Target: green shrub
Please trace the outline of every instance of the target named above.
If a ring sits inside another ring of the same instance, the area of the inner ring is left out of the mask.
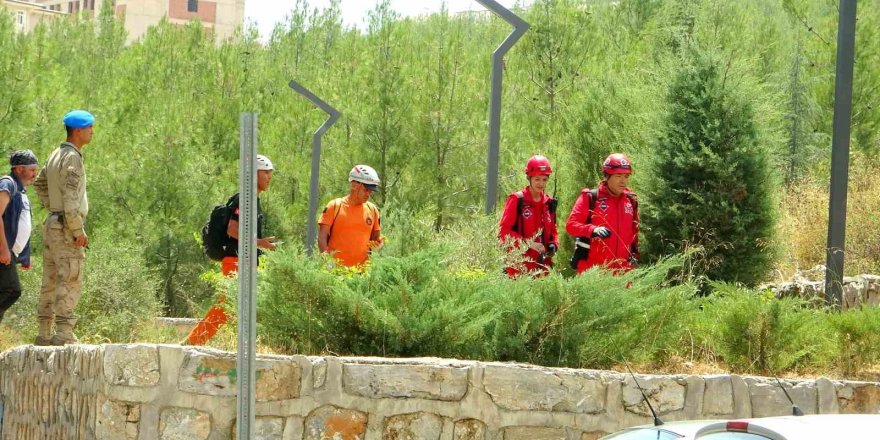
[[[728,284],[713,284],[714,294],[701,300],[702,312],[698,318],[697,328],[707,344],[731,370],[765,374],[793,370],[808,370],[827,365],[827,355],[834,351],[832,330],[824,310],[811,306],[803,300],[791,298],[777,299],[769,292],[758,292],[744,289]]]
[[[834,313],[829,315],[830,326],[834,329],[836,338],[836,363],[839,373],[845,377],[852,376],[880,362],[880,312],[880,308],[874,307],[864,307],[840,313]]]
[[[654,148],[656,156],[651,176],[653,184],[648,187],[648,203],[643,204],[642,216],[647,253],[655,256],[674,254],[689,246],[702,246],[706,252],[706,263],[700,270],[711,279],[752,284],[762,281],[774,259],[774,249],[771,245],[775,225],[776,210],[772,196],[778,187],[773,177],[767,146],[762,144],[752,106],[738,88],[729,66],[725,67],[710,54],[692,48],[690,59],[684,59],[668,93],[669,106],[665,129]]]
[[[113,342],[130,342],[133,335],[139,327],[150,323],[156,317],[162,315],[162,303],[157,299],[155,287],[158,283],[159,276],[147,267],[138,246],[132,243],[116,242],[108,240],[90,244],[91,250],[86,251],[86,270],[83,282],[83,293],[76,309],[78,320],[76,332],[82,341],[94,343]]]
[[[259,321],[262,336],[270,345],[299,353],[331,352],[341,354],[399,356],[441,356],[475,359],[522,361],[548,365],[581,366],[610,366],[622,360],[657,361],[673,351],[682,333],[690,305],[686,300],[687,287],[657,288],[672,263],[618,277],[595,270],[570,280],[555,274],[544,278],[511,280],[501,273],[501,261],[485,272],[462,270],[453,263],[465,251],[447,246],[433,246],[405,257],[377,256],[364,275],[327,269],[329,261],[305,258],[296,248],[270,254],[260,276]]]

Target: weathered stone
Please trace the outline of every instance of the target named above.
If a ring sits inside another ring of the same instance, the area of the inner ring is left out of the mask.
[[[762,382],[751,380],[750,386],[752,417],[762,417],[786,415],[792,415],[792,405],[778,384],[769,382]],[[787,381],[782,382],[794,402],[807,414],[816,414],[817,393],[814,383],[798,382],[793,388]]]
[[[156,346],[140,345],[107,345],[104,349],[103,365],[104,375],[109,384],[133,387],[150,387],[158,384],[160,377],[158,350]]]
[[[564,429],[526,426],[517,426],[513,427],[508,427],[504,429],[503,440],[566,440],[566,434]]]
[[[129,403],[112,401],[101,397],[98,402],[99,406],[95,422],[95,435],[98,440],[116,440],[118,439],[133,440],[137,439],[138,431],[138,425],[140,417],[140,405]]]
[[[312,367],[313,385],[313,389],[320,389],[324,387],[326,381],[327,373],[327,362],[325,358],[316,358],[311,360]]]
[[[383,439],[390,440],[439,440],[443,422],[442,418],[434,414],[419,412],[420,413],[406,414],[388,417],[385,422]]]
[[[446,401],[457,401],[463,398],[468,388],[468,369],[444,366],[417,365],[343,364],[343,387],[346,393],[371,398],[417,398]]]
[[[818,414],[835,414],[839,412],[839,407],[835,385],[828,378],[820,378],[816,380],[818,396]]]
[[[533,410],[596,414],[604,411],[607,384],[599,377],[582,376],[565,372],[546,369],[531,369],[490,365],[485,367],[483,379],[484,388],[494,402],[502,409],[524,411]]]
[[[284,431],[282,436],[282,440],[303,440],[304,422],[304,418],[295,416],[291,416],[293,417],[288,417],[285,423]]]
[[[455,422],[453,432],[453,440],[486,440],[486,434],[487,430],[486,426],[482,421],[474,419],[463,419]]]
[[[257,377],[255,391],[257,401],[272,401],[292,399],[299,397],[301,384],[301,372],[298,364],[291,362],[286,362],[278,360],[258,360],[255,363]]]
[[[706,385],[703,400],[703,414],[708,415],[723,415],[732,414],[734,410],[733,387],[730,376],[710,376],[705,378]]]
[[[638,383],[644,391],[645,395],[651,400],[651,404],[658,414],[663,414],[683,409],[684,407],[686,387],[683,379],[677,379],[666,377],[647,377],[639,375]],[[625,380],[623,388],[623,403],[626,410],[633,413],[645,416],[650,416],[651,412],[633,378],[629,376]]]
[[[162,410],[160,417],[160,422],[159,431],[161,440],[203,440],[207,439],[211,431],[211,424],[209,414],[192,409],[172,407]]]
[[[876,413],[880,405],[880,386],[873,384],[849,384],[838,387],[838,400],[840,413]]]
[[[237,392],[237,379],[236,358],[230,354],[209,354],[197,351],[187,351],[179,374],[178,383],[179,390],[199,394],[217,396],[235,396]]]
[[[185,356],[178,380],[179,390],[205,395],[229,397],[237,394],[237,377],[236,359],[232,354],[224,353],[205,353],[197,351],[189,351]],[[301,372],[298,364],[279,360],[268,360],[258,359],[255,363],[256,373],[256,381],[255,392],[257,401],[270,401],[291,399],[299,396]]]
[[[351,440],[364,440],[367,426],[367,415],[362,412],[344,409],[328,405],[315,410],[305,419],[305,431],[302,440],[326,440],[330,439]]]
[[[731,375],[730,378],[732,386],[734,405],[734,410],[733,417],[738,418],[747,418],[752,417],[751,397],[749,387],[743,377],[736,375]]]
[[[284,426],[284,419],[277,417],[256,417],[254,423],[254,440],[283,440]],[[231,431],[231,440],[237,440],[237,420],[233,425]]]
[[[589,431],[591,432],[586,432],[582,433],[581,440],[597,440],[609,434],[609,433],[602,431]]]

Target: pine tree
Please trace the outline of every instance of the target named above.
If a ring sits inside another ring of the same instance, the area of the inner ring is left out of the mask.
[[[753,109],[736,88],[729,66],[721,65],[711,54],[689,49],[680,69],[672,83],[668,94],[669,110],[664,128],[655,146],[656,158],[652,172],[653,184],[649,185],[648,198],[642,217],[647,244],[646,251],[653,256],[678,252],[684,247],[701,246],[704,250],[704,258],[694,268],[711,279],[755,284],[768,272],[774,256],[770,246],[776,214],[772,196],[777,186],[770,169],[769,153],[760,142]]]

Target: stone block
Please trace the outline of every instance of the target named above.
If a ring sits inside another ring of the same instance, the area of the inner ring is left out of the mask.
[[[97,440],[136,440],[138,436],[138,425],[140,421],[140,405],[135,403],[119,402],[100,397],[98,400],[98,409],[95,421],[95,435]]]
[[[880,388],[877,384],[857,383],[851,383],[849,384],[840,384],[837,388],[838,402],[841,413],[858,413],[877,414],[880,410]]]
[[[792,415],[792,405],[781,388],[774,382],[749,381],[750,385],[752,417],[763,417],[787,415]],[[782,381],[788,393],[796,404],[807,414],[813,414],[817,413],[818,394],[814,383],[808,382],[801,382],[792,386],[786,381]]]
[[[325,358],[312,358],[311,360],[313,381],[312,385],[314,389],[318,390],[323,388],[326,382],[327,374],[327,370],[328,366]]]
[[[533,369],[491,365],[487,365],[484,370],[483,383],[486,392],[500,408],[518,411],[549,411],[595,414],[605,411],[606,382],[597,376],[575,374],[565,371],[545,369]]]
[[[734,410],[733,385],[730,376],[708,376],[704,379],[706,384],[703,399],[703,415],[725,415],[732,414]]]
[[[171,407],[161,410],[159,432],[161,440],[206,440],[210,434],[211,430],[211,425],[210,416],[204,412],[192,409],[184,408]]]
[[[443,420],[441,417],[430,413],[420,412],[418,413],[398,415],[386,418],[384,428],[383,439],[390,440],[439,440],[443,424]]]
[[[402,364],[392,365],[370,364],[343,364],[343,388],[346,393],[369,398],[417,398],[444,401],[457,401],[462,399],[468,390],[468,368],[428,365],[410,365]]]
[[[142,345],[108,345],[104,348],[103,367],[105,379],[109,384],[133,387],[151,387],[158,384],[160,377],[158,350],[156,346]]]
[[[256,417],[254,424],[254,435],[253,440],[283,440],[284,427],[285,423],[284,418],[276,417]],[[231,440],[237,440],[237,421],[233,425],[231,431]]]
[[[183,360],[180,373],[178,386],[180,390],[197,394],[224,397],[230,397],[237,395],[237,374],[236,359],[234,355],[227,353],[208,353],[197,351],[188,351]],[[259,359],[255,362],[256,374],[255,392],[257,401],[271,401],[292,399],[299,397],[301,372],[298,364],[288,361]]]
[[[282,436],[282,440],[302,440],[304,437],[304,418],[296,416],[288,417],[285,423],[284,431]]]
[[[453,430],[453,440],[486,440],[487,431],[487,427],[482,421],[474,419],[464,419],[455,422]]]
[[[330,439],[353,440],[364,440],[368,421],[367,415],[362,412],[340,408],[328,405],[314,410],[307,417],[305,421],[305,429],[303,435],[303,440],[326,440]]]
[[[566,431],[562,429],[541,427],[525,426],[516,426],[512,427],[508,427],[503,429],[503,440],[567,440]]]
[[[837,391],[833,382],[826,378],[820,378],[816,380],[818,396],[818,414],[836,414],[840,412],[837,396]]]
[[[651,400],[651,404],[659,415],[683,409],[685,403],[686,383],[684,378],[658,377],[649,377],[638,375],[638,382],[647,397]],[[644,416],[650,416],[651,412],[632,376],[627,376],[624,381],[622,397],[624,406],[627,411]]]

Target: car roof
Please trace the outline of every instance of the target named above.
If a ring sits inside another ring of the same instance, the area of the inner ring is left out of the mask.
[[[806,439],[857,438],[880,428],[880,414],[826,414],[824,415],[786,416],[743,419],[736,419],[728,421],[721,421],[703,426],[696,434],[696,440],[708,434],[727,431],[727,424],[731,422],[748,422],[748,432],[764,435],[770,438],[782,440],[789,439]]]
[[[650,424],[631,427],[601,438],[607,438],[625,432],[630,432],[640,430],[657,430],[668,431],[691,439],[699,430],[708,424],[713,424],[720,423],[725,421],[717,419],[707,419],[705,420],[688,420],[664,422],[663,425],[657,426]]]

